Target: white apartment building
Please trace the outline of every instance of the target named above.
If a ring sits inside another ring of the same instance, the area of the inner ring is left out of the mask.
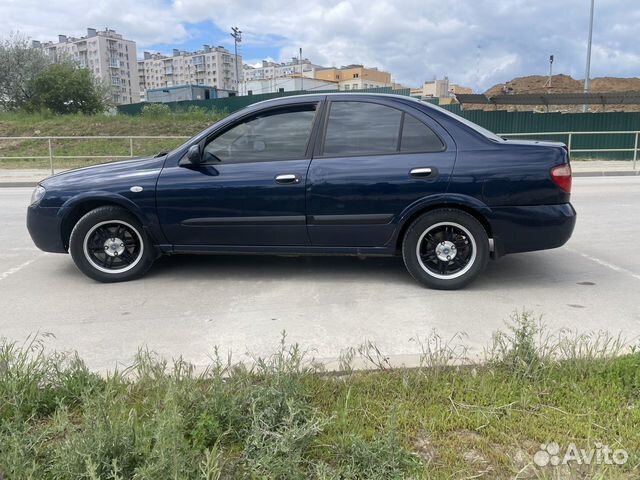
[[[392,84],[388,82],[383,82],[374,80],[358,78],[349,79],[341,80],[338,84],[338,89],[343,91],[368,89],[388,87],[392,86]]]
[[[309,79],[305,86],[304,81],[298,82],[305,90],[314,87],[317,89],[328,89],[326,85],[322,82],[318,82],[314,80],[316,70],[323,67],[313,64],[307,58],[301,59],[294,57],[290,62],[277,63],[263,60],[261,66],[257,67],[245,64],[243,67],[243,77],[239,91],[241,95],[265,93],[274,93],[294,90],[297,88],[292,88],[297,82],[286,81],[289,79],[298,78]],[[337,84],[332,86],[333,89],[337,89]]]
[[[72,59],[78,63],[80,67],[89,69],[95,77],[111,85],[114,104],[126,104],[139,102],[140,97],[136,48],[135,42],[124,38],[113,30],[107,29],[100,31],[88,27],[86,36],[79,38],[69,37],[65,35],[58,35],[58,42],[33,42],[34,47],[43,49],[54,63],[66,57]]]
[[[237,90],[236,63],[238,67],[238,75],[242,77],[241,56],[237,57],[222,46],[214,47],[205,44],[202,50],[195,52],[185,52],[174,49],[172,57],[156,53],[144,52],[144,58],[138,61],[139,91],[143,94],[146,90],[183,85],[195,85],[215,87],[224,90]]]
[[[243,67],[243,80],[246,81],[285,78],[295,76],[303,76],[313,78],[315,70],[322,67],[312,64],[309,60],[305,58],[301,60],[293,56],[292,61],[281,63],[271,62],[263,60],[261,67],[256,67],[245,64]]]
[[[297,76],[292,77],[249,80],[241,82],[241,86],[239,94],[243,96],[248,95],[255,95],[267,93],[279,93],[299,91],[303,90],[308,91],[338,90],[338,83],[315,79]]]

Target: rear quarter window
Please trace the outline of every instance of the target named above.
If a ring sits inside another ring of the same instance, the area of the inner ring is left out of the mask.
[[[426,125],[414,117],[405,113],[404,117],[400,147],[400,152],[436,152],[444,150],[445,146],[441,139]]]

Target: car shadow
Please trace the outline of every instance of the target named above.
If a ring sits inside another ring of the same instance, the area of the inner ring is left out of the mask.
[[[346,283],[364,281],[371,283],[401,283],[408,286],[421,287],[406,271],[401,257],[368,257],[363,259],[356,257],[241,255],[176,255],[160,258],[148,273],[146,278],[163,278],[170,277],[175,280],[202,280],[211,281],[238,280],[279,281],[283,280]],[[558,265],[558,251],[548,251],[513,255],[504,257],[496,261],[490,260],[486,269],[476,281],[465,288],[474,291],[502,289],[507,290],[546,285],[574,279],[576,281],[584,280],[575,268],[567,270],[566,265]]]
[[[360,259],[356,257],[299,256],[244,255],[177,255],[160,258],[146,276],[163,276],[182,277],[186,279],[233,280],[297,280],[327,282],[349,282],[364,279],[383,282],[397,281],[412,283],[405,269],[401,257],[385,257]]]

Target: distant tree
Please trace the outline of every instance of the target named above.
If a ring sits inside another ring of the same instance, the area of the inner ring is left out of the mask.
[[[15,32],[7,38],[0,41],[0,110],[15,110],[27,107],[33,95],[32,87],[34,81],[47,67],[50,63],[43,51],[38,48],[32,48],[28,39]]]
[[[89,70],[80,68],[71,62],[65,62],[58,64],[51,64],[32,81],[31,88],[32,93],[27,109],[36,110],[48,109],[55,113],[61,114],[76,113],[92,114],[99,113],[105,110],[107,106],[105,90],[101,84],[95,80]]]

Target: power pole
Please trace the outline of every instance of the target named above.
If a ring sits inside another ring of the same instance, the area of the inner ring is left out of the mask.
[[[584,87],[585,101],[589,94],[590,74],[591,53],[592,39],[593,28],[594,10],[594,0],[591,0],[590,13],[590,18],[588,38],[587,51],[586,70],[585,74]],[[585,102],[582,109],[583,113],[586,113],[588,109],[587,103]]]
[[[241,37],[242,32],[236,27],[232,27],[232,31],[231,35],[234,39],[235,64],[236,70],[236,86],[237,94],[240,95],[240,79],[239,75],[238,54],[238,44],[241,43],[242,35]]]

